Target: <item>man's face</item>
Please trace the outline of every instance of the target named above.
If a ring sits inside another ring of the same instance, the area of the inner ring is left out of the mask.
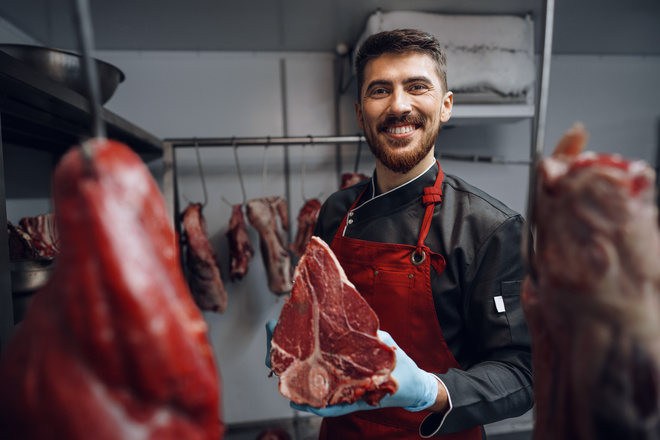
[[[364,72],[364,81],[360,95],[362,102],[356,102],[356,115],[359,128],[364,131],[369,145],[377,160],[394,172],[406,173],[412,169],[432,152],[440,125],[450,118],[453,101],[453,94],[443,90],[433,59],[426,54],[412,52],[401,54],[385,54],[368,62]]]

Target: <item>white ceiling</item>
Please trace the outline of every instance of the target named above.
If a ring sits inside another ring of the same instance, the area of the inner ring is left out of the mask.
[[[352,46],[361,32],[367,17],[375,11],[408,10],[443,13],[506,14],[541,16],[543,9],[543,0],[234,0],[90,0],[96,49],[108,50],[332,51],[340,42]],[[562,54],[637,55],[660,55],[660,0],[556,0],[553,52]],[[47,46],[69,49],[77,49],[73,23],[73,0],[0,0],[0,16]]]

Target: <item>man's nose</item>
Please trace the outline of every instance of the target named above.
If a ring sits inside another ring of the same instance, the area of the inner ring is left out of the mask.
[[[410,113],[412,109],[410,96],[403,90],[395,89],[391,95],[390,108],[390,113],[394,115],[402,115]]]

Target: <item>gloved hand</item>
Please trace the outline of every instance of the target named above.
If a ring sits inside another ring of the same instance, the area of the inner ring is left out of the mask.
[[[273,334],[273,331],[277,323],[277,319],[272,319],[267,321],[266,325],[267,339],[267,352],[265,360],[265,365],[270,369],[272,368],[270,358],[271,346],[271,342]]]
[[[395,342],[387,332],[378,330],[378,335],[382,342],[390,346],[395,347],[396,365],[391,375],[399,385],[396,392],[381,399],[378,406],[372,406],[361,399],[352,404],[344,404],[334,405],[323,408],[317,408],[307,405],[302,405],[291,402],[290,406],[295,409],[310,412],[325,417],[331,417],[343,415],[358,411],[389,407],[402,407],[409,411],[419,411],[427,408],[434,404],[438,393],[439,382],[436,377],[432,374],[420,369],[416,364]]]

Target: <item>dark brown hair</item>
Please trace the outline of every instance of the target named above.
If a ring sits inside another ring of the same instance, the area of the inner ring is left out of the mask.
[[[355,63],[358,91],[358,100],[361,100],[361,91],[364,81],[364,72],[367,62],[386,53],[394,53],[401,54],[409,52],[418,52],[429,55],[434,61],[444,92],[447,92],[447,75],[446,56],[445,52],[436,38],[431,34],[423,31],[411,29],[397,29],[395,30],[382,32],[372,35],[366,39],[357,52]]]

